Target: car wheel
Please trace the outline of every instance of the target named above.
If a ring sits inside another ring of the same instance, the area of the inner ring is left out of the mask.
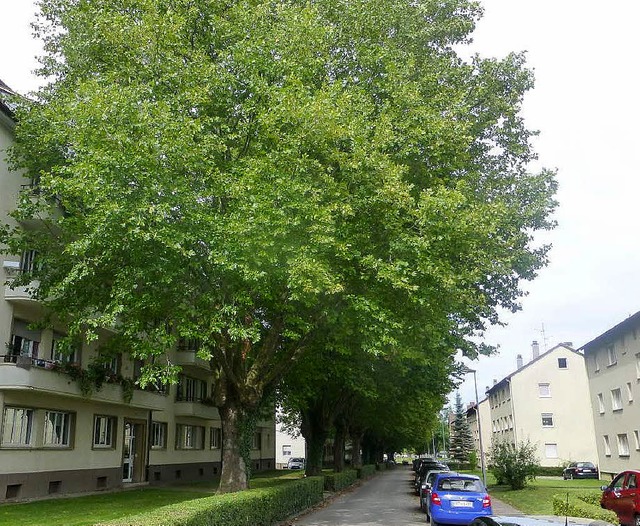
[[[563,472],[563,480],[567,480],[567,476],[566,473]]]
[[[572,473],[570,473],[569,477],[572,481],[574,478],[574,474]]]

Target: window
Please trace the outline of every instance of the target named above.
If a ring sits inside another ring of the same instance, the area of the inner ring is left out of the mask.
[[[152,424],[152,428],[151,445],[152,449],[166,449],[167,424],[163,422],[157,422],[153,421]]]
[[[568,367],[567,362],[567,358],[558,358],[558,368],[562,369],[566,369]]]
[[[66,412],[46,411],[45,413],[44,432],[43,445],[51,447],[70,447],[70,442],[71,414]]]
[[[21,258],[20,267],[21,272],[30,273],[36,270],[37,252],[34,250],[23,251]]]
[[[558,458],[557,444],[555,443],[546,443],[545,446],[545,454],[546,458]]]
[[[618,456],[629,456],[629,446],[627,434],[618,434],[617,436]]]
[[[615,389],[611,390],[612,408],[613,411],[622,410],[622,400],[620,387]]]
[[[631,382],[627,382],[626,385],[627,398],[629,403],[633,402],[633,397],[632,386]]]
[[[634,356],[636,356],[636,379],[639,380],[640,380],[640,353],[638,353]]]
[[[636,450],[640,450],[640,434],[639,430],[634,430],[635,448]]]
[[[66,337],[62,334],[54,333],[53,336],[51,350],[51,359],[59,363],[74,363],[79,362],[79,356],[78,347],[75,346],[63,345],[61,340]]]
[[[26,356],[34,358],[38,357],[39,342],[29,338],[17,335],[12,335],[11,354],[15,356]]]
[[[611,452],[610,443],[608,435],[603,435],[604,451],[605,455],[607,456],[611,456]]]
[[[215,427],[210,427],[210,449],[221,449],[222,439],[222,429]]]
[[[176,401],[199,402],[207,398],[207,386],[205,382],[201,380],[183,375],[180,375],[177,390]]]
[[[261,449],[262,436],[261,432],[258,431],[254,433],[252,443],[252,448],[253,450],[257,450]]]
[[[553,414],[551,413],[542,413],[542,426],[545,427],[553,427],[554,423],[553,422]]]
[[[114,448],[114,440],[116,425],[116,418],[109,416],[95,416],[94,421],[94,429],[93,444],[94,448]]]
[[[291,456],[292,452],[292,446],[290,445],[283,445],[282,448],[282,455],[285,456]]]
[[[597,353],[594,353],[593,358],[594,368],[594,372],[599,372],[600,368]]]
[[[33,415],[34,413],[32,409],[5,407],[3,416],[2,435],[2,446],[27,446],[31,445],[33,422]]]
[[[551,397],[550,387],[550,383],[539,383],[538,386],[539,392],[539,396],[542,397]]]
[[[176,449],[204,449],[204,428],[200,426],[178,424],[176,427]]]
[[[614,345],[608,345],[607,350],[608,366],[616,365],[617,361],[617,357]]]
[[[599,408],[599,412],[600,414],[604,414],[605,410],[603,395],[602,393],[598,393],[597,396]]]

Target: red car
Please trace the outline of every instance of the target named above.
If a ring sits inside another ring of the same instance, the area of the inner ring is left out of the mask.
[[[602,487],[603,492],[600,503],[602,507],[614,511],[617,515],[619,520],[622,525],[629,525],[640,526],[640,471],[632,470],[628,470],[618,474],[609,485]]]

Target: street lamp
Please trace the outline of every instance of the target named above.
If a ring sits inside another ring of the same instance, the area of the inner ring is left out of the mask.
[[[486,488],[486,473],[484,453],[482,437],[481,422],[479,407],[478,391],[477,384],[476,374],[476,370],[470,368],[464,365],[462,367],[462,372],[466,374],[469,373],[473,373],[475,390],[476,404],[475,408],[476,410],[476,417],[478,429],[480,455],[482,475],[483,482]]]

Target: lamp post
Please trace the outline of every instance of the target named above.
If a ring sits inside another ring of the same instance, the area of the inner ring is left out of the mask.
[[[480,457],[481,463],[482,477],[484,485],[486,486],[486,471],[484,453],[482,437],[481,422],[479,407],[478,389],[477,386],[476,370],[470,368],[463,365],[463,369],[462,370],[465,374],[469,373],[473,373],[475,390],[476,404],[475,408],[476,410],[476,417],[478,430],[479,440]]]

